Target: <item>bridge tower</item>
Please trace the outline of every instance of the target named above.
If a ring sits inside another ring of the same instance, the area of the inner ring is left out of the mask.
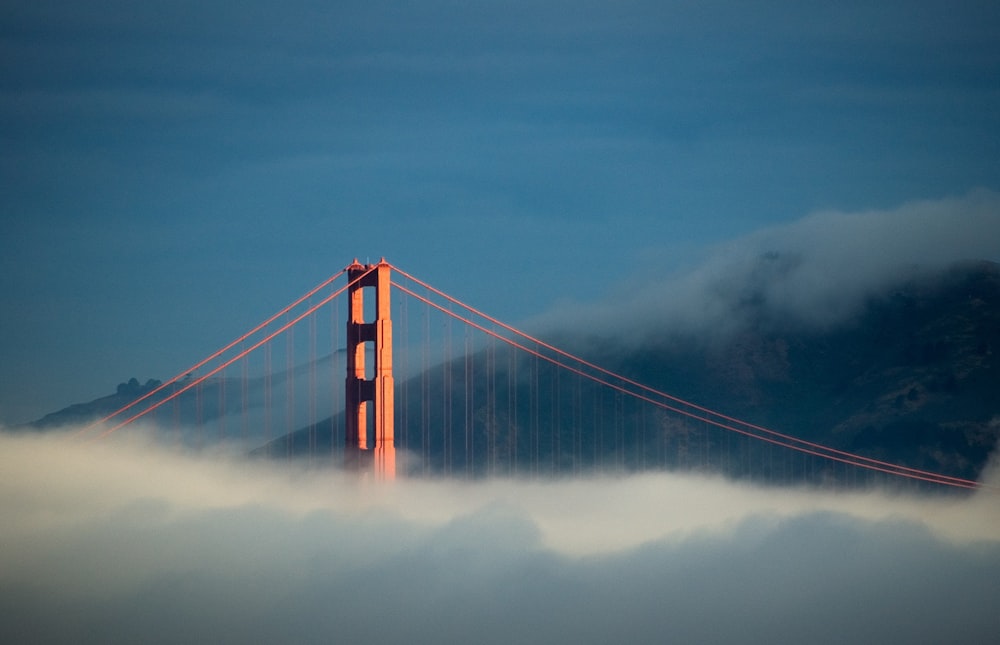
[[[349,467],[363,468],[370,462],[378,479],[394,479],[396,470],[394,440],[394,384],[392,372],[392,325],[390,315],[391,266],[383,258],[378,264],[361,265],[356,259],[347,267],[349,310],[346,334],[347,368],[345,406],[345,461]],[[374,320],[366,322],[364,297],[366,288],[374,288],[375,295]],[[373,344],[374,365],[370,373],[367,369],[366,346],[369,342]]]

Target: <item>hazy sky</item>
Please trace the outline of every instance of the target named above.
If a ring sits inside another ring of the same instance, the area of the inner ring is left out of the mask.
[[[669,273],[701,262],[706,248],[825,213],[894,213],[914,203],[995,203],[1000,186],[1000,6],[995,2],[635,2],[354,2],[291,0],[282,2],[5,1],[0,28],[0,422],[17,423],[112,391],[120,380],[170,377],[352,261],[385,256],[400,267],[508,321],[539,315],[558,302],[602,298],[643,267]]]

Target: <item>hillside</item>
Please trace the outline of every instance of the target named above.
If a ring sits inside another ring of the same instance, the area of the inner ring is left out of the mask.
[[[808,439],[882,459],[904,462],[914,466],[973,476],[980,471],[1000,435],[1000,265],[982,262],[959,265],[934,278],[906,282],[869,299],[861,313],[848,322],[830,330],[804,330],[762,317],[760,323],[719,344],[680,343],[670,339],[614,359],[610,354],[601,358],[640,381],[736,416]]]
[[[88,402],[73,404],[57,411],[50,413],[35,421],[20,427],[23,430],[48,430],[57,428],[91,423],[118,410],[139,398],[151,392],[161,384],[160,380],[150,379],[143,385],[134,377],[127,382],[119,383],[114,394],[102,397]]]

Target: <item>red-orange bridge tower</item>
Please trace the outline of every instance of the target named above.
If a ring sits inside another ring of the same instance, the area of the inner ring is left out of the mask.
[[[371,464],[378,479],[394,479],[396,470],[394,439],[394,384],[392,370],[392,325],[390,313],[391,266],[383,258],[378,264],[361,265],[356,259],[347,267],[349,307],[346,335],[347,365],[345,404],[345,459],[350,467],[364,468]],[[373,309],[374,319],[366,322],[365,291],[374,290],[375,304]],[[370,352],[375,364],[368,370],[367,359]]]

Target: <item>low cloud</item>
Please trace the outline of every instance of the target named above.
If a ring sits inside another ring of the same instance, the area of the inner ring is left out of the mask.
[[[163,448],[133,432],[109,442],[85,443],[58,436],[0,434],[0,609],[2,642],[483,642],[948,642],[987,642],[995,636],[996,579],[1000,576],[1000,509],[995,486],[968,496],[755,488],[715,478],[661,473],[618,478],[464,481],[439,480],[367,481],[328,468],[187,454]]]
[[[761,319],[816,328],[835,326],[853,317],[868,297],[910,278],[931,275],[957,262],[971,260],[1000,261],[1000,194],[980,189],[960,198],[909,202],[894,209],[852,213],[837,211],[818,212],[792,223],[762,230],[713,249],[698,266],[666,278],[628,279],[622,287],[629,290],[609,300],[592,304],[566,304],[535,322],[542,328],[559,329],[567,319],[577,321],[577,328],[601,335],[626,337],[637,346],[664,334],[724,338]]]

